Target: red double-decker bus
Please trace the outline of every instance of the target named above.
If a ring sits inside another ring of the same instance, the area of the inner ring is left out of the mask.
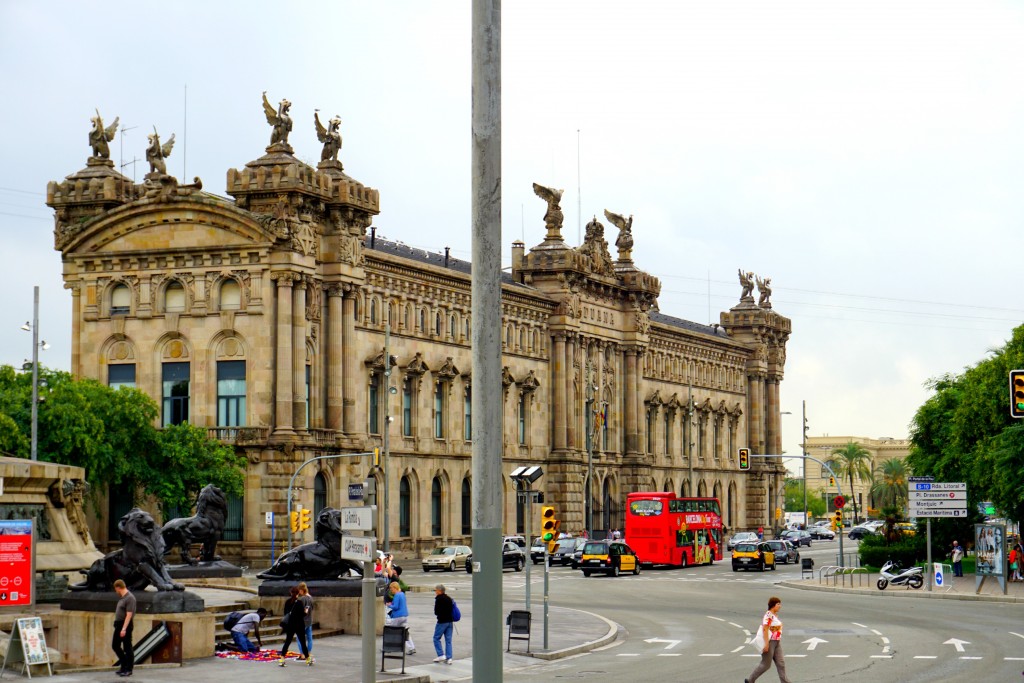
[[[694,497],[678,497],[670,492],[635,492],[627,495],[625,535],[626,542],[637,554],[644,565],[686,566],[696,564],[709,564],[722,559],[722,522],[718,498]]]

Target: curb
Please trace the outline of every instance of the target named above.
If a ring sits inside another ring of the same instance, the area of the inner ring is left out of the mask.
[[[618,624],[600,615],[586,611],[567,608],[558,608],[566,611],[573,612],[589,616],[604,622],[608,627],[606,634],[597,639],[559,650],[551,651],[527,652],[510,652],[514,654],[528,656],[547,661],[551,661],[569,657],[578,654],[591,651],[614,641],[620,628]]]
[[[937,599],[1020,604],[1024,603],[1024,597],[993,595],[984,595],[956,593],[916,590],[891,590],[883,591],[870,588],[851,588],[839,586],[829,586],[817,584],[811,584],[807,581],[799,582],[787,582],[777,584],[786,587],[803,590],[863,595],[870,596],[891,597],[921,599]]]

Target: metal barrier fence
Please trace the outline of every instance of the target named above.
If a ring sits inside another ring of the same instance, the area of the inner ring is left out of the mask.
[[[840,560],[840,554],[836,552],[836,564],[848,567],[861,567],[859,554],[856,550],[852,552],[844,553],[842,555],[842,563]]]
[[[865,568],[861,567],[842,567],[835,565],[829,565],[819,569],[818,576],[819,580],[819,584],[830,582],[834,587],[841,583],[843,587],[863,587],[866,578],[869,586],[871,580],[869,571]]]
[[[944,590],[942,592],[949,592],[953,587],[953,569],[951,564],[941,563],[932,563],[934,564],[941,564],[943,581],[943,586],[936,586],[934,583],[934,570],[928,580],[932,583],[932,589]]]

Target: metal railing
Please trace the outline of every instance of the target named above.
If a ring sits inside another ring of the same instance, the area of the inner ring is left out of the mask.
[[[239,445],[264,443],[267,439],[269,434],[269,427],[209,427],[207,430],[209,436],[225,443]]]
[[[841,583],[843,587],[847,587],[848,582],[850,587],[863,587],[866,578],[868,582],[870,586],[870,573],[867,568],[859,567],[847,567],[835,565],[828,565],[819,569],[818,574],[819,584],[826,583],[837,586]]]

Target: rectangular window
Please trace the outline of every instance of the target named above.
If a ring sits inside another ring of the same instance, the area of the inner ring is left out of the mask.
[[[217,426],[230,426],[234,427],[246,425],[246,374],[245,361],[217,361]]]
[[[464,401],[464,441],[472,441],[472,409],[471,388],[467,387],[465,392]]]
[[[134,388],[136,385],[136,364],[118,364],[108,366],[108,386],[112,389],[116,389],[122,386]]]
[[[666,455],[670,454],[671,448],[670,449],[671,439],[671,418],[669,413],[666,413],[664,420],[664,451]]]
[[[406,381],[403,387],[402,408],[403,431],[402,431],[404,437],[412,437],[412,393],[410,381]]]
[[[526,444],[526,430],[527,432],[526,419],[527,412],[526,405],[526,397],[524,393],[519,399],[518,412],[518,442],[521,446]],[[589,438],[589,429],[588,431],[588,440]]]
[[[180,424],[188,421],[189,415],[190,363],[186,362],[176,362],[172,363],[164,363],[162,367],[162,394],[163,404],[162,427]]]
[[[310,421],[311,391],[311,365],[307,364],[305,367],[305,422],[306,429],[312,426]]]
[[[439,439],[445,437],[444,404],[444,383],[440,382],[436,384],[434,395],[434,436]]]
[[[380,376],[375,373],[370,376],[370,380],[368,394],[368,431],[372,434],[380,434],[379,408],[380,392]]]

